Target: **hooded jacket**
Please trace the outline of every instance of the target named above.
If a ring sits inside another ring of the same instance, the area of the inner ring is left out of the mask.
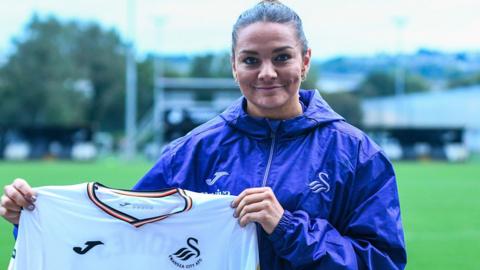
[[[304,111],[302,115],[288,120],[271,120],[249,116],[245,111],[246,102],[243,97],[217,117],[193,130],[185,136],[169,144],[156,164],[135,186],[135,190],[152,190],[170,187],[179,187],[198,192],[238,195],[246,188],[266,186],[271,188],[285,211],[275,230],[269,235],[258,225],[260,261],[262,270],[297,269],[404,269],[406,262],[406,254],[395,175],[391,164],[377,145],[363,133],[349,124],[329,107],[317,91],[300,90],[300,98]]]

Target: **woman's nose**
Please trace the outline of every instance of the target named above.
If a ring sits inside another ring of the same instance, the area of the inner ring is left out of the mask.
[[[274,66],[270,63],[266,62],[267,63],[262,63],[258,77],[259,80],[267,81],[272,80],[277,78],[277,73]]]

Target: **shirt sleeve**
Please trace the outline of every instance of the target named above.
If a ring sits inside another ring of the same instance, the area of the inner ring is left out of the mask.
[[[15,242],[15,245],[13,250],[12,255],[10,259],[9,264],[7,269],[9,270],[13,270],[15,266],[16,251],[17,247],[17,242]]]
[[[312,218],[304,211],[285,212],[274,232],[269,237],[277,253],[292,264],[295,268],[304,269],[377,269],[381,270],[396,269],[404,269],[406,264],[406,254],[396,180],[392,165],[380,151],[363,163],[358,165],[350,197],[351,205],[345,211],[344,220],[340,226],[335,227],[326,219]]]
[[[27,212],[23,211],[20,217],[20,224],[22,224],[18,229],[18,234],[15,246],[15,257],[12,269],[17,270],[43,269],[43,248],[42,229],[40,221],[38,217],[38,207],[35,210]]]

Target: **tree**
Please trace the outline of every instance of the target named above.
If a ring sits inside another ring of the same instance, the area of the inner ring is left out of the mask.
[[[458,77],[450,80],[449,84],[447,85],[451,88],[465,87],[467,86],[480,85],[480,73],[475,73],[477,74],[473,74],[465,76]]]
[[[345,92],[340,92],[338,93],[322,93],[322,95],[327,102],[336,112],[342,116],[351,124],[358,127],[362,127],[363,116],[360,99],[355,95]]]
[[[395,76],[391,73],[379,71],[375,71],[368,74],[362,83],[358,86],[357,92],[360,96],[365,97],[372,97],[391,96],[396,94],[395,87]],[[417,75],[407,73],[405,77],[405,93],[409,93],[420,92],[428,90],[429,86],[425,79]]]
[[[0,123],[26,125],[69,125],[88,124],[104,130],[118,129],[123,127],[124,95],[124,47],[118,34],[112,30],[104,30],[95,23],[62,22],[53,17],[42,19],[34,15],[28,24],[22,38],[18,38],[14,42],[15,51],[0,70],[0,97],[3,104],[9,104],[0,108]]]
[[[6,124],[34,125],[58,124],[63,125],[75,122],[85,122],[85,105],[86,99],[80,92],[75,91],[73,83],[77,78],[73,61],[68,55],[72,52],[72,46],[67,32],[62,32],[62,26],[57,20],[50,18],[42,22],[37,16],[33,16],[29,24],[25,40],[16,39],[14,43],[16,50],[14,54],[10,56],[6,64],[0,71],[2,85],[0,89],[0,97],[2,104],[0,111],[0,122]]]
[[[73,34],[73,39],[70,41],[76,43],[71,55],[73,59],[75,66],[81,77],[91,82],[92,87],[91,97],[87,108],[88,114],[87,119],[90,124],[103,130],[114,130],[123,129],[124,125],[125,83],[125,55],[124,46],[117,32],[113,30],[103,30],[98,24],[92,23],[83,24],[72,22],[68,24]]]
[[[232,75],[230,58],[230,54],[226,52],[219,54],[213,54],[211,53],[194,57],[191,64],[190,77],[209,78],[213,77],[218,78],[230,78],[234,75]]]

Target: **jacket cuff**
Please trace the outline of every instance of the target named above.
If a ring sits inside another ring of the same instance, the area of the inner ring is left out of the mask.
[[[13,233],[14,238],[16,241],[18,233],[18,228],[19,228],[18,224],[14,224]]]
[[[279,222],[274,230],[268,237],[271,241],[275,242],[279,243],[278,242],[282,241],[287,231],[292,230],[294,226],[294,218],[292,213],[287,210],[284,210],[283,216],[281,218]]]

